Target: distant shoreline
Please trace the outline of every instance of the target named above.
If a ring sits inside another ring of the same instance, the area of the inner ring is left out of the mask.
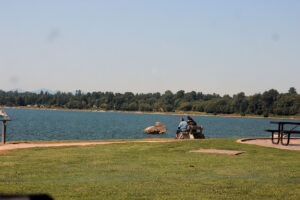
[[[219,117],[223,117],[244,118],[265,119],[283,119],[300,120],[300,116],[273,116],[265,117],[261,116],[251,115],[242,116],[238,114],[216,114],[218,115],[208,113],[200,112],[193,112],[195,111],[185,112],[182,111],[178,112],[179,111],[171,112],[155,112],[135,111],[127,111],[109,110],[89,109],[77,109],[57,108],[41,108],[37,107],[19,106],[11,106],[13,107],[8,106],[4,106],[1,108],[20,109],[24,109],[43,110],[64,111],[72,111],[93,112],[98,112],[119,113],[123,113],[142,114],[146,114],[167,115],[181,115],[188,116],[186,115],[197,116],[204,116]]]

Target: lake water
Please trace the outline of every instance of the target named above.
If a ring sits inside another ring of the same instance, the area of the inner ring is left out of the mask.
[[[41,110],[26,109],[4,109],[13,121],[7,123],[7,141],[34,140],[91,140],[114,139],[130,139],[153,138],[174,138],[175,134],[181,115],[149,114],[118,113],[108,112],[68,111]],[[262,119],[242,118],[226,117],[204,116],[192,116],[197,123],[204,126],[204,133],[207,138],[234,138],[257,137],[265,137],[271,135],[263,130],[271,127],[276,128],[276,125],[272,125],[268,122],[277,120],[271,119]],[[149,135],[144,133],[145,128],[153,125],[157,121],[162,122],[168,129],[167,133],[162,135]]]

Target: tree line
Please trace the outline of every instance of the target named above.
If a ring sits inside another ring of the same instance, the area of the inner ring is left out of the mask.
[[[15,91],[6,92],[0,89],[0,106],[29,106],[49,108],[84,109],[96,109],[122,111],[138,111],[161,112],[190,111],[203,112],[217,114],[239,114],[243,116],[248,114],[255,115],[269,116],[270,114],[275,115],[287,116],[300,114],[300,96],[294,87],[291,87],[287,93],[279,93],[276,89],[271,89],[262,93],[255,94],[247,97],[243,91],[232,96],[228,95],[221,96],[217,94],[205,94],[193,91],[187,92],[181,90],[175,93],[168,90],[163,93],[159,93],[135,94],[131,92],[120,93],[106,92],[94,92],[82,93],[79,89],[74,93],[69,93],[59,92],[52,94],[42,91],[38,94],[29,92],[19,93]]]

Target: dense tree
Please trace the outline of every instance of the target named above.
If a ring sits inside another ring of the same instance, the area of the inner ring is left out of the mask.
[[[246,96],[245,93],[241,92],[232,96],[226,95],[222,97],[217,94],[205,94],[193,91],[187,92],[181,90],[173,94],[169,89],[162,94],[158,93],[136,94],[129,92],[123,93],[101,92],[84,93],[78,89],[75,94],[69,93],[58,92],[55,94],[51,94],[41,91],[39,94],[26,92],[25,93],[11,92],[6,92],[0,89],[0,106],[24,106],[47,107],[49,108],[54,107],[74,109],[93,109],[112,110],[135,111],[174,112],[172,111],[193,111],[220,114],[229,114],[234,113],[243,115],[247,114],[251,114],[267,116],[270,114],[281,115],[295,115],[300,114],[300,96],[292,86],[287,93],[280,93],[276,90],[272,89],[261,94],[255,94],[251,96]]]
[[[183,99],[185,94],[185,91],[183,90],[181,90],[176,93],[176,98],[179,99]]]
[[[297,92],[295,88],[293,87],[291,87],[288,92],[290,94],[297,94]]]
[[[260,94],[256,94],[254,95],[249,97],[249,103],[247,113],[256,114],[254,115],[259,115],[263,114],[263,108],[262,95]]]
[[[264,111],[268,113],[274,113],[273,110],[273,106],[275,101],[276,101],[279,94],[277,90],[272,89],[268,91],[267,91],[262,94],[263,105],[264,107]]]

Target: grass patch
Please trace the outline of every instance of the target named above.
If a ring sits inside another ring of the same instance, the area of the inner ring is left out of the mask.
[[[207,139],[209,140],[186,141],[166,143],[132,143],[101,145],[40,148],[13,150],[6,154],[0,154],[0,194],[21,194],[46,193],[57,199],[300,199],[300,155],[298,151],[283,150],[244,144],[236,143],[234,139]],[[208,148],[246,151],[246,153],[237,156],[229,155],[194,153],[188,153],[193,149]]]

